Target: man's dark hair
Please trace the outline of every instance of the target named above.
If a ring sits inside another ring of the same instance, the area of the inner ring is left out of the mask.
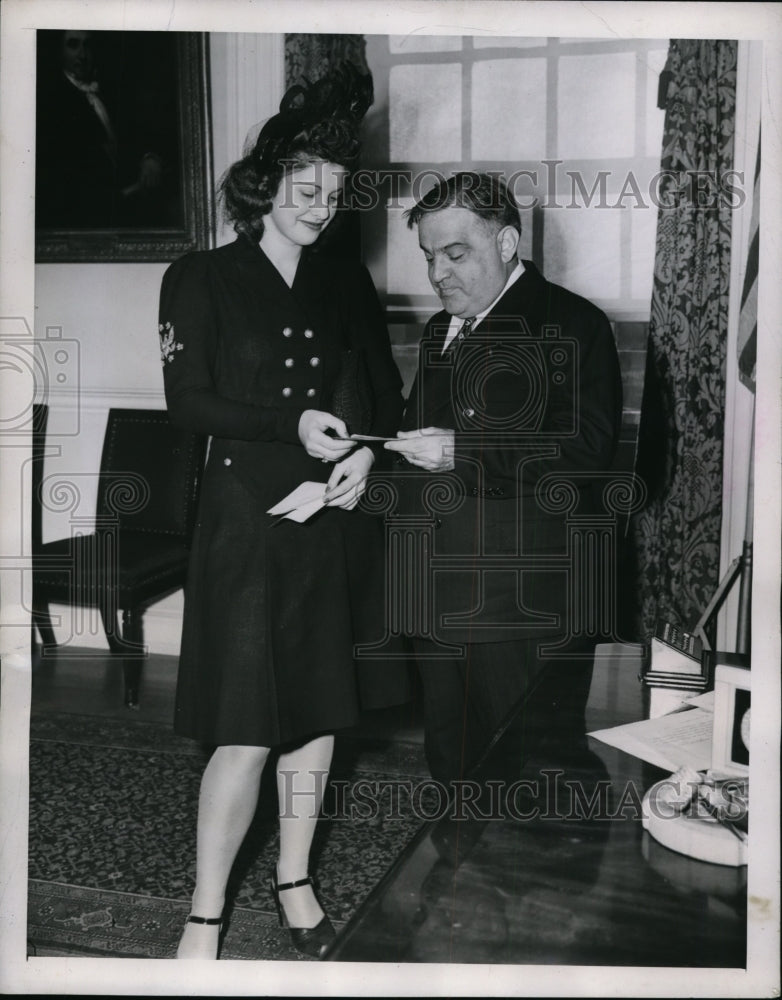
[[[518,206],[504,181],[497,177],[486,173],[464,171],[442,179],[421,198],[406,214],[408,229],[416,226],[424,215],[454,206],[469,210],[487,222],[501,228],[511,226],[521,233],[521,224]]]

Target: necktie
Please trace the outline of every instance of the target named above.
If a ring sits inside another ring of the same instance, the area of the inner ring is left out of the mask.
[[[455,335],[451,334],[451,339],[447,340],[442,350],[443,355],[450,350],[455,350],[458,345],[465,340],[470,333],[473,325],[475,322],[475,317],[469,317],[464,320],[462,325]]]
[[[457,335],[457,342],[461,342],[470,334],[473,325],[475,321],[475,317],[467,317],[464,321]]]

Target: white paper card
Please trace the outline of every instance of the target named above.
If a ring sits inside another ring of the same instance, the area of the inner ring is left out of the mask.
[[[289,519],[298,523],[302,523],[319,510],[324,507],[324,503],[322,499],[318,498],[295,509],[284,515],[285,519]]]
[[[319,501],[319,506],[323,505],[323,499],[327,484],[310,481],[306,481],[296,487],[293,491],[266,512],[273,515],[283,515]],[[309,513],[313,513],[320,507],[316,507]]]

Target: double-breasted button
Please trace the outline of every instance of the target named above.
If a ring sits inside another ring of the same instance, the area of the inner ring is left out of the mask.
[[[292,390],[290,387],[286,387],[282,389],[282,395],[287,398],[291,396],[292,394]]]
[[[309,362],[312,367],[317,367],[320,363],[320,358],[316,356],[317,357],[312,357]]]
[[[475,410],[469,407],[462,410],[463,415],[468,418],[472,418],[475,414]]]
[[[314,332],[310,329],[306,329],[304,332],[304,337],[307,339],[312,339],[314,336]]]
[[[311,398],[315,396],[317,391],[313,388],[309,388],[306,393],[307,397]]]
[[[288,327],[285,327],[282,332],[284,337],[289,338],[292,336],[293,332],[292,328]]]
[[[284,362],[285,367],[288,368],[292,368],[294,364],[294,359],[292,358],[286,358]]]
[[[224,458],[223,463],[225,466],[229,466],[233,463],[232,462],[231,458],[228,457]]]

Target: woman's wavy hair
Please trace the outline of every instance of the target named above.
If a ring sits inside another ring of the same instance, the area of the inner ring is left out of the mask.
[[[351,171],[355,168],[360,152],[359,128],[362,120],[373,100],[372,74],[360,72],[353,64],[345,62],[313,85],[306,81],[290,88],[282,99],[279,112],[265,123],[250,151],[228,169],[220,183],[218,192],[224,215],[236,232],[258,241],[264,232],[263,217],[271,211],[272,201],[285,174],[313,162],[322,161],[337,164]]]

